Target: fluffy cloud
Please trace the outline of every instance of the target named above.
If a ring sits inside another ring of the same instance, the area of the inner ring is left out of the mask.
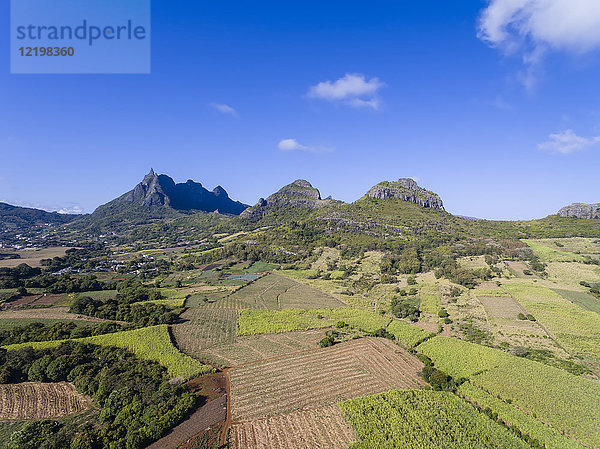
[[[380,106],[380,102],[377,96],[378,91],[386,85],[376,77],[368,79],[361,74],[346,74],[345,76],[334,81],[325,81],[309,88],[308,97],[315,98],[336,102],[340,102],[350,106],[360,108],[365,107],[377,110]]]
[[[572,129],[568,129],[559,133],[550,134],[549,139],[545,142],[539,144],[538,147],[541,150],[564,154],[568,154],[582,150],[594,146],[600,145],[600,136],[591,138],[587,138],[576,135]]]
[[[224,114],[228,114],[230,115],[237,116],[237,111],[232,107],[230,105],[218,103],[210,103],[209,105],[214,109]]]
[[[478,37],[485,42],[510,54],[521,52],[526,70],[519,76],[525,86],[531,87],[535,84],[536,70],[547,51],[560,50],[581,53],[600,48],[600,1],[596,0],[490,0],[488,7],[482,11],[479,21]]]
[[[282,139],[278,144],[278,150],[289,152],[294,151],[320,152],[328,152],[332,150],[328,148],[320,146],[308,146],[300,144],[296,139]]]

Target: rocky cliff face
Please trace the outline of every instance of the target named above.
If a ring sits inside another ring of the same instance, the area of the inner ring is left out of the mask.
[[[240,216],[245,218],[254,219],[260,218],[265,210],[277,208],[317,208],[329,203],[333,200],[322,200],[319,190],[315,188],[306,180],[296,180],[265,199],[261,198],[257,204],[241,213]]]
[[[134,189],[120,197],[98,208],[94,213],[125,208],[129,206],[139,206],[147,208],[167,207],[173,209],[183,211],[196,210],[208,212],[215,212],[238,215],[249,206],[230,199],[227,192],[219,185],[212,192],[206,189],[199,183],[189,180],[185,183],[176,183],[168,175],[157,175],[152,169]]]
[[[600,203],[594,204],[573,203],[573,204],[564,207],[558,211],[558,215],[564,217],[571,217],[585,219],[600,219]]]
[[[371,188],[367,193],[368,197],[385,200],[385,199],[394,198],[420,205],[422,207],[445,211],[441,198],[436,194],[420,187],[413,179],[407,178],[403,178],[395,182],[382,182]]]

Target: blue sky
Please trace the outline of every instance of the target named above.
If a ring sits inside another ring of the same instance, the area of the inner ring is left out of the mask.
[[[0,201],[57,210],[78,208],[87,212],[132,188],[152,168],[181,182],[191,178],[211,189],[220,183],[233,198],[251,204],[297,178],[307,179],[325,195],[353,202],[379,181],[414,176],[421,185],[440,194],[449,212],[485,218],[522,219],[543,217],[572,202],[600,202],[600,90],[597,83],[600,70],[600,8],[595,0],[440,1],[216,2],[174,2],[152,1],[152,72],[148,75],[11,75],[8,50],[9,8],[6,1],[0,7],[0,57],[5,69],[0,71]]]

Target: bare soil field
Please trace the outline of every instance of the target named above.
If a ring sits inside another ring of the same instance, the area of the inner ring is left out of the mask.
[[[488,316],[495,318],[517,319],[519,313],[526,313],[525,309],[517,301],[511,297],[477,297],[483,305]]]
[[[214,309],[194,308],[184,312],[181,317],[185,322],[181,324],[176,324],[172,326],[172,331],[179,348],[188,354],[195,355],[202,349],[221,344],[234,342],[236,334],[237,316],[237,311],[228,309]]]
[[[232,294],[231,299],[243,302],[254,308],[271,309],[300,308],[330,308],[345,307],[346,305],[334,297],[322,291],[308,285],[300,283],[279,274],[272,273],[261,278]]]
[[[356,438],[356,434],[343,415],[337,405],[331,405],[326,407],[301,411],[279,416],[271,417],[238,423],[232,427],[231,440],[234,449],[346,449]]]
[[[66,250],[71,249],[68,247],[50,247],[52,248],[18,250],[14,251],[8,250],[2,250],[6,253],[14,253],[19,255],[20,259],[12,259],[0,260],[0,267],[8,267],[12,268],[24,263],[32,267],[41,267],[40,261],[43,259],[51,259],[55,257],[61,257],[66,254]]]
[[[90,402],[82,395],[77,392],[72,384],[66,382],[50,383],[27,382],[25,383],[0,385],[0,421],[12,421],[30,419],[39,419],[63,417],[77,413],[90,408]]]
[[[238,337],[235,343],[207,348],[198,352],[198,357],[204,360],[214,363],[218,365],[231,367],[280,356],[304,350],[315,349],[318,343],[324,336],[324,329],[319,330],[301,331],[273,334],[262,334],[242,337]]]
[[[417,374],[423,366],[419,360],[389,340],[369,337],[345,342],[328,348],[294,354],[230,369],[232,415],[234,421],[253,419],[331,404],[338,401],[399,388],[418,388],[425,384]]]

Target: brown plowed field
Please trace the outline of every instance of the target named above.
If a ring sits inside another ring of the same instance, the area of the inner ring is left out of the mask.
[[[77,392],[72,384],[66,382],[50,383],[27,382],[25,383],[0,385],[0,420],[5,421],[32,419],[57,418],[71,415],[89,408],[90,404],[88,400]]]
[[[233,368],[229,372],[232,387],[231,396],[233,421],[254,419],[309,408],[313,408],[360,396],[378,393],[398,388],[418,388],[424,384],[418,373],[423,366],[421,362],[403,349],[386,339],[364,338],[342,343],[329,348],[292,354],[265,361]]]
[[[232,426],[231,439],[234,449],[346,449],[356,438],[356,434],[336,405],[301,411],[279,416],[242,422]]]
[[[237,320],[237,311],[226,309],[207,309],[196,308],[188,310],[181,315],[182,319],[187,320],[183,323],[172,326],[172,331],[177,343],[178,347],[188,354],[196,356],[200,350],[206,348],[220,344],[231,343],[235,340]]]
[[[330,308],[345,307],[346,305],[334,297],[322,291],[302,283],[297,282],[279,274],[271,273],[242,288],[231,295],[231,299],[247,304],[252,308],[279,310],[289,308]]]
[[[204,349],[197,354],[202,359],[223,366],[233,367],[239,365],[280,356],[291,353],[311,349],[317,349],[318,343],[325,335],[324,330],[320,330],[300,331],[275,334],[261,334],[242,337],[238,337],[234,343]]]

